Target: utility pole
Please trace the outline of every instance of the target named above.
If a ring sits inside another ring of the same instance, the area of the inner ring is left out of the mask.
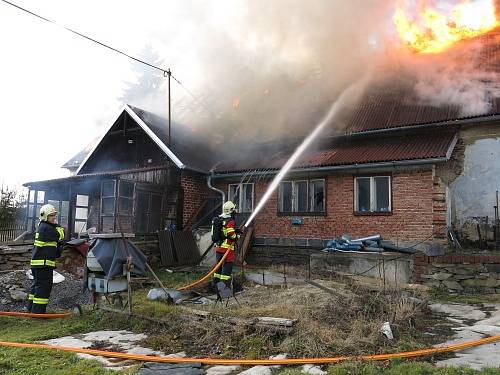
[[[171,73],[170,69],[167,69],[166,73],[168,77],[168,146],[170,149],[171,143]]]

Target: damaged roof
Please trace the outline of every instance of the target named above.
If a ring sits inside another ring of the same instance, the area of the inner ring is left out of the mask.
[[[360,138],[338,140],[331,143],[326,149],[307,152],[299,159],[295,165],[294,170],[335,166],[348,166],[378,163],[432,159],[441,159],[445,160],[450,157],[457,140],[456,131],[442,131],[435,133],[423,133],[403,136]],[[281,168],[289,158],[292,152],[282,152],[269,159],[265,168],[260,164],[250,163],[245,166],[235,166],[228,164],[220,164],[217,168],[217,174],[240,172],[252,170],[276,170]]]

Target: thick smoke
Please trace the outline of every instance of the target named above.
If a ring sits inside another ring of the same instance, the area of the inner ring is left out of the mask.
[[[334,101],[346,87],[360,80],[380,86],[404,85],[414,91],[416,101],[435,106],[458,105],[462,115],[474,115],[486,111],[493,97],[498,96],[499,75],[484,64],[483,41],[465,42],[457,49],[437,55],[416,55],[400,47],[392,22],[392,15],[400,1],[368,0],[279,0],[225,1],[208,4],[193,0],[176,2],[176,12],[185,16],[156,35],[166,48],[155,51],[173,70],[173,74],[181,80],[185,88],[172,81],[174,138],[190,136],[220,153],[245,159],[257,157],[249,145],[279,141],[276,146],[282,149],[287,140],[304,137],[328,111]],[[146,95],[130,100],[131,104],[165,117],[167,105],[165,80],[160,80],[160,86]],[[332,128],[342,129],[343,123],[333,121]],[[420,8],[437,2],[419,1]],[[352,105],[361,98],[361,94],[352,98]]]

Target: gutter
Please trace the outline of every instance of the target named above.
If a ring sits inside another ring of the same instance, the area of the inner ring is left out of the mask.
[[[225,192],[219,189],[214,187],[211,182],[212,177],[214,177],[213,173],[212,175],[207,176],[207,184],[208,188],[216,192],[217,192],[222,195],[222,205],[224,205],[225,201]]]
[[[400,131],[414,130],[418,129],[436,127],[446,125],[459,125],[468,124],[472,122],[486,122],[500,120],[500,115],[491,115],[487,116],[472,117],[456,120],[451,120],[424,124],[412,125],[401,127],[386,128],[349,133],[343,135],[345,136],[360,136],[376,134],[390,133],[394,133]],[[339,138],[343,136],[339,134]]]
[[[335,171],[355,169],[361,169],[404,166],[420,165],[446,162],[450,158],[446,157],[437,157],[435,158],[421,159],[397,161],[360,164],[354,164],[335,166],[312,167],[291,169],[289,173],[310,172]],[[211,176],[214,178],[239,177],[249,173],[247,172],[230,172]],[[264,175],[270,175],[277,174],[281,169],[277,168],[273,171],[257,171],[251,174],[255,176]]]

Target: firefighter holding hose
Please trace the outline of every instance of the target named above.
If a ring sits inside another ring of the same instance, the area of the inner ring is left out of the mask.
[[[53,271],[56,266],[56,260],[60,255],[62,242],[65,237],[64,228],[60,226],[56,223],[56,219],[57,211],[53,205],[47,204],[41,207],[39,218],[40,222],[36,231],[32,257],[30,264],[33,277],[33,282],[31,290],[28,296],[28,303],[27,310],[32,313],[45,314],[53,283]]]
[[[230,251],[222,266],[215,271],[213,280],[215,288],[220,291],[221,286],[220,281],[227,287],[231,286],[232,269],[235,258],[235,245],[237,241],[240,230],[236,228],[235,213],[236,215],[236,205],[231,201],[226,201],[223,206],[223,213],[217,217],[213,219],[212,228],[212,239],[216,246],[216,263],[217,265],[227,251]]]

